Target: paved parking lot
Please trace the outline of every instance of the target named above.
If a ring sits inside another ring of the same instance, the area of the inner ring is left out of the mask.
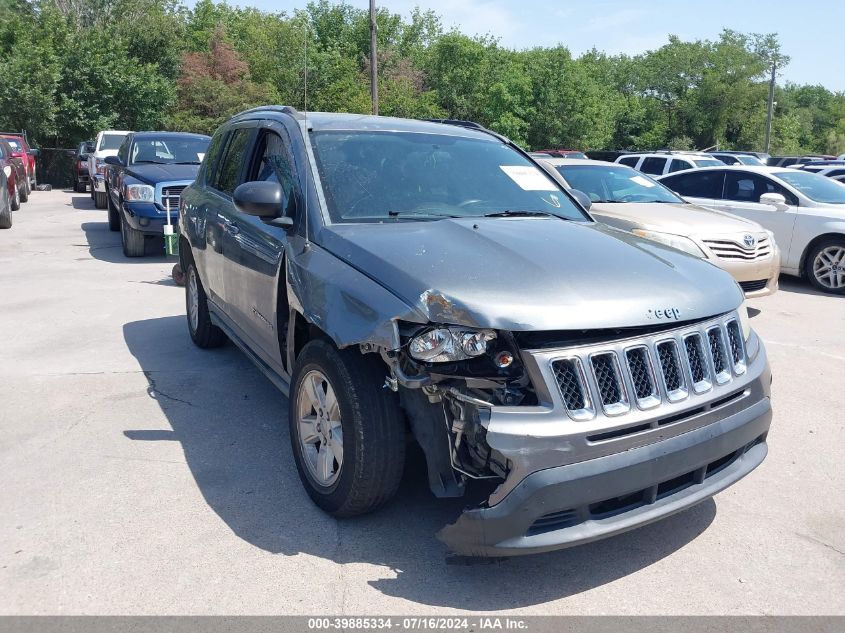
[[[122,256],[117,233],[108,232],[105,211],[95,210],[88,195],[37,191],[0,236],[0,611],[4,614],[428,613],[473,610],[544,614],[845,614],[845,298],[818,295],[804,283],[783,278],[778,295],[750,302],[758,312],[752,322],[767,343],[774,374],[774,414],[768,459],[741,483],[685,513],[607,541],[547,555],[470,566],[446,564],[444,547],[432,536],[461,506],[431,498],[422,471],[408,470],[399,499],[376,515],[338,522],[316,510],[299,484],[288,443],[285,398],[231,345],[209,353],[192,347],[185,327],[183,291],[170,280],[171,261],[160,255],[130,261]]]

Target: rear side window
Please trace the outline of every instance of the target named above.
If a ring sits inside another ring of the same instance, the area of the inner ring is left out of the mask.
[[[252,129],[248,128],[239,128],[231,132],[221,161],[217,169],[217,173],[212,186],[222,192],[231,195],[238,184],[238,180],[243,166]]]
[[[724,178],[724,172],[720,171],[701,171],[675,175],[662,179],[661,183],[683,196],[692,197],[718,199],[722,197],[722,186]]]
[[[726,174],[723,198],[729,200],[757,203],[762,195],[766,193],[778,193],[784,196],[788,204],[796,206],[798,201],[795,195],[777,183],[761,175],[736,171]]]
[[[637,161],[638,163],[639,157],[637,156],[627,157],[623,158],[618,161],[621,164],[631,167],[636,167]]]
[[[692,166],[685,161],[677,159],[672,159],[669,168],[668,173],[671,173],[688,169]]]
[[[834,178],[845,175],[845,169],[838,169],[832,171],[825,175],[828,177]]]
[[[644,173],[654,175],[658,175],[662,174],[666,163],[666,159],[658,157],[648,157],[643,162],[643,166],[639,169]]]

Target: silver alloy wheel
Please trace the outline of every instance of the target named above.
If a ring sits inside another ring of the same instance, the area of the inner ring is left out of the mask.
[[[816,280],[824,287],[836,290],[842,289],[845,285],[845,246],[837,245],[831,245],[819,252],[813,263],[813,274]]]
[[[300,450],[304,461],[313,479],[322,487],[329,487],[337,481],[343,465],[343,437],[340,412],[336,396],[331,384],[325,375],[316,369],[307,373],[299,384],[297,399],[297,425]]]
[[[195,268],[192,265],[189,270],[187,289],[187,296],[188,314],[190,325],[192,332],[196,333],[198,328],[199,310],[199,298],[198,285]]]

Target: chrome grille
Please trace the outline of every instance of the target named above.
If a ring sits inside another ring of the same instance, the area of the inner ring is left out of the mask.
[[[171,185],[162,187],[161,194],[161,205],[168,211],[178,211],[181,193],[188,185]]]
[[[772,247],[768,235],[754,235],[756,242],[754,246],[750,247],[746,246],[743,241],[743,236],[736,236],[736,238],[723,238],[703,239],[702,242],[719,258],[733,260],[752,261],[765,258],[772,254]]]
[[[630,413],[632,404],[643,410],[665,403],[675,403],[694,398],[715,389],[729,388],[733,377],[744,373],[746,366],[744,342],[739,322],[734,315],[684,327],[677,330],[614,343],[596,344],[572,350],[565,358],[551,358],[551,369],[564,405],[574,420],[588,420],[603,412],[606,417]]]
[[[571,411],[577,411],[586,409],[588,405],[587,401],[584,395],[584,386],[576,360],[562,360],[553,362],[552,366],[555,377],[566,407]]]

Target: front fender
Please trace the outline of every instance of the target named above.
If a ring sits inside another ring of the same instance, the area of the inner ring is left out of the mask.
[[[396,324],[397,320],[423,323],[427,322],[424,315],[398,298],[386,288],[314,243],[302,244],[297,253],[287,259],[288,304],[328,335],[339,348],[362,343],[368,343],[390,350],[399,349],[400,341]]]

